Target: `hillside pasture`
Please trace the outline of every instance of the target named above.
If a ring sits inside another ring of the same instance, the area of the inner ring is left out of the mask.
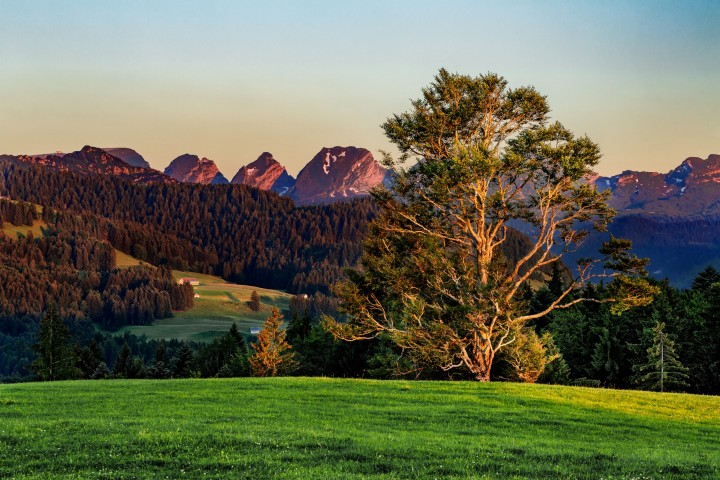
[[[117,268],[123,269],[142,265],[149,266],[149,264],[145,262],[139,260],[115,248],[116,258],[116,264]]]
[[[279,478],[405,479],[428,478],[467,479],[548,478],[579,479],[693,479],[720,478],[720,399],[716,397],[505,383],[377,381],[307,378],[142,381],[90,381],[0,385],[0,478],[19,479],[64,478],[87,479],[173,478],[252,479]]]
[[[291,295],[280,291],[230,283],[218,277],[191,272],[173,271],[176,279],[190,277],[198,279],[200,285],[194,287],[194,292],[200,296],[194,299],[194,308],[183,312],[175,312],[174,317],[155,321],[153,325],[124,327],[119,333],[127,331],[137,335],[146,335],[149,339],[172,338],[197,341],[208,341],[227,332],[234,321],[242,332],[249,335],[251,327],[261,327],[273,307],[283,310],[288,310]],[[258,291],[261,301],[261,309],[257,312],[251,310],[248,306],[252,290]]]
[[[32,233],[33,237],[43,237],[42,229],[47,228],[47,224],[41,220],[34,220],[32,226],[24,225],[16,226],[7,221],[4,222],[2,229],[3,233],[10,238],[15,238],[19,235],[26,236],[30,233]]]

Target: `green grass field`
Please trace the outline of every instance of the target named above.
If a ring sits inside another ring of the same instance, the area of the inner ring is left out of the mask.
[[[229,283],[218,277],[190,272],[174,271],[173,273],[177,279],[185,277],[194,277],[200,281],[200,285],[193,288],[200,297],[194,299],[194,308],[184,312],[176,312],[173,318],[159,320],[148,326],[123,327],[119,332],[121,334],[127,331],[137,335],[146,335],[149,339],[170,338],[199,341],[207,341],[224,334],[228,331],[233,322],[237,323],[241,332],[250,333],[250,327],[261,327],[274,305],[281,310],[288,308],[291,295],[279,291]],[[257,291],[261,299],[261,309],[258,313],[250,310],[247,305],[253,290]]]
[[[0,385],[0,478],[24,479],[37,478],[129,479],[134,478],[287,478],[291,479],[540,478],[657,479],[720,478],[720,398],[640,392],[499,383],[373,381],[326,379],[286,378],[278,379],[230,379],[151,381],[96,381]]]

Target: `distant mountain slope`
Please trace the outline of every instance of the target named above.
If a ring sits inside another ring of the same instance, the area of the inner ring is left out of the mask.
[[[174,159],[165,170],[164,173],[174,179],[186,183],[213,184],[228,184],[229,182],[218,169],[214,161],[204,157],[201,159],[197,155],[185,154]]]
[[[103,148],[103,150],[113,156],[122,160],[126,163],[132,166],[149,169],[151,168],[150,165],[139,153],[132,149],[128,148]]]
[[[367,195],[370,189],[386,180],[389,172],[377,162],[368,150],[351,146],[342,147],[323,148],[299,173],[294,186],[291,190],[291,196],[301,204],[329,203],[334,201]]]
[[[35,165],[59,172],[70,172],[82,175],[110,175],[128,179],[138,183],[168,183],[174,181],[157,170],[132,166],[120,159],[108,153],[103,149],[89,146],[85,146],[79,151],[66,154],[59,153],[35,156],[31,155],[0,155],[0,159],[19,165]]]
[[[235,184],[243,184],[264,190],[272,190],[282,195],[287,193],[295,184],[295,179],[287,173],[286,169],[268,152],[264,152],[254,161],[246,166],[241,167],[230,183]]]
[[[676,168],[668,173],[642,172],[628,170],[614,177],[600,177],[595,180],[596,186],[602,190],[609,189],[613,192],[610,203],[621,215],[636,214],[661,215],[675,217],[715,215],[720,214],[720,155],[709,155],[706,160],[696,157],[687,158]]]
[[[599,189],[612,191],[609,204],[619,212],[616,218],[610,225],[608,233],[592,235],[579,251],[569,255],[569,260],[595,255],[600,245],[610,234],[632,240],[634,253],[650,259],[649,272],[658,279],[668,278],[675,286],[687,287],[695,276],[709,264],[720,267],[720,155],[709,155],[706,160],[696,157],[687,158],[676,168],[667,173],[641,172],[628,170],[611,177],[598,177],[593,181]]]

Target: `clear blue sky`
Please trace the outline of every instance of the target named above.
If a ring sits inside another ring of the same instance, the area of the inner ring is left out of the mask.
[[[498,72],[514,86],[531,84],[548,97],[554,118],[598,142],[605,154],[598,171],[611,175],[626,169],[668,171],[687,157],[720,152],[720,1],[419,1],[220,1],[0,0],[0,153],[38,153],[76,150],[85,145],[134,148],[159,170],[180,154],[193,153],[214,159],[228,178],[264,151],[271,151],[294,175],[322,146],[362,146],[374,152],[389,148],[379,126],[390,114],[404,112],[440,67],[466,74]]]

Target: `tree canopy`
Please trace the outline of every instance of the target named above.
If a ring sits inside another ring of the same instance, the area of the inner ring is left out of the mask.
[[[390,187],[378,187],[372,195],[381,208],[381,214],[369,227],[361,269],[350,273],[349,280],[336,288],[348,319],[347,323],[327,322],[336,337],[349,341],[387,335],[412,357],[419,369],[428,366],[449,370],[463,367],[477,380],[488,381],[495,356],[513,342],[537,344],[538,338],[527,339],[526,322],[589,299],[579,296],[580,287],[594,276],[610,279],[612,295],[602,301],[613,302],[614,313],[650,303],[654,290],[645,279],[645,260],[629,254],[630,242],[612,238],[602,249],[603,258],[582,260],[571,270],[555,299],[541,311],[529,312],[526,290],[544,279],[544,272],[560,263],[564,254],[577,248],[591,231],[604,231],[616,212],[607,205],[609,192],[598,192],[588,180],[600,158],[600,148],[586,136],[577,137],[558,122],[550,122],[548,101],[532,87],[509,88],[504,78],[492,73],[475,77],[450,73],[442,69],[409,111],[389,118],[382,129],[403,154],[396,162],[386,153],[385,162],[394,174]],[[514,229],[521,229],[530,239],[528,248],[512,262],[504,254]],[[417,161],[411,167],[403,167],[413,156]]]

